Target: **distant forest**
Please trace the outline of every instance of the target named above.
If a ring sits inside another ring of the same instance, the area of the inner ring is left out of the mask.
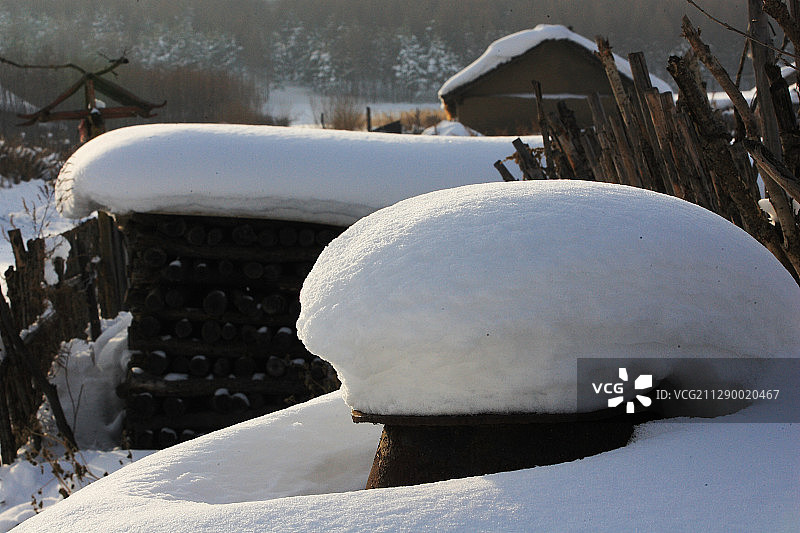
[[[93,70],[102,67],[107,59],[126,55],[132,63],[119,69],[118,81],[152,101],[168,100],[171,104],[160,113],[170,120],[243,121],[270,121],[270,117],[258,116],[272,87],[299,84],[325,94],[351,93],[365,98],[405,101],[435,101],[437,88],[450,76],[477,58],[494,39],[542,23],[564,24],[588,38],[603,34],[620,55],[643,50],[653,73],[671,81],[665,71],[666,57],[686,49],[680,35],[680,17],[686,12],[703,31],[703,35],[730,70],[735,71],[743,42],[742,38],[712,22],[683,0],[511,0],[507,1],[465,0],[240,0],[234,2],[218,0],[3,0],[0,4],[0,55],[21,62],[46,64],[72,62]],[[24,71],[0,65],[0,84],[38,106],[56,97],[55,88],[67,87],[75,74],[65,71]],[[745,0],[700,0],[700,4],[716,16],[739,28],[747,27]]]

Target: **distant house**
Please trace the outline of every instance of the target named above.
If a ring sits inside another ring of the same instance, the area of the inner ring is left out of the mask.
[[[579,124],[586,125],[592,123],[586,96],[597,92],[606,106],[614,105],[610,86],[601,62],[593,53],[598,50],[595,43],[563,26],[542,24],[497,40],[474,62],[445,82],[438,94],[451,120],[455,120],[484,134],[510,134],[522,131],[538,131],[536,107],[531,80],[538,80],[542,85],[545,112],[554,111],[558,100],[564,100],[576,114]],[[616,63],[626,85],[633,86],[628,62],[615,54]],[[666,82],[651,75],[652,84],[661,91],[672,90]]]

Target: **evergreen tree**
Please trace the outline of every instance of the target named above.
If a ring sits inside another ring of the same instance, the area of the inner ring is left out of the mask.
[[[430,81],[432,85],[440,85],[449,78],[459,71],[463,66],[463,60],[447,46],[447,44],[437,35],[432,35],[428,51],[428,72]]]
[[[429,64],[427,51],[422,47],[416,35],[401,35],[399,49],[396,62],[393,68],[395,78],[407,97],[414,99],[418,98],[427,90],[429,83]]]

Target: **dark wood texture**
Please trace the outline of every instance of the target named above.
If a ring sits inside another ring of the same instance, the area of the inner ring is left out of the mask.
[[[134,317],[129,332],[129,346],[135,351],[131,358],[131,371],[119,392],[130,406],[125,431],[132,446],[161,446],[184,439],[181,435],[199,434],[290,405],[339,386],[329,365],[322,367],[297,338],[294,328],[299,312],[299,292],[304,278],[324,246],[344,230],[340,227],[272,220],[137,213],[121,219],[130,259],[127,303]],[[151,396],[156,407],[145,416],[134,399],[145,393]]]
[[[468,425],[384,425],[373,464],[366,483],[366,489],[412,485],[560,463],[574,460],[624,446],[633,434],[634,423],[622,420],[612,421],[517,423],[503,423]]]

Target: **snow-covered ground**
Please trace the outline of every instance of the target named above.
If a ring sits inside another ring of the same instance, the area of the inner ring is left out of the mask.
[[[706,531],[711,532],[750,531],[795,532],[800,521],[800,497],[798,493],[800,424],[742,424],[749,413],[742,412],[715,423],[649,423],[638,428],[633,441],[626,447],[581,460],[550,466],[408,487],[363,490],[381,427],[350,422],[350,411],[336,392],[297,406],[228,428],[148,456],[81,490],[22,524],[18,532],[147,532],[380,531]]]
[[[116,319],[102,321],[103,333],[94,343],[76,339],[66,344],[66,353],[53,368],[52,381],[57,388],[65,416],[73,429],[81,451],[76,457],[76,462],[71,461],[61,455],[63,448],[60,443],[48,438],[44,439],[45,446],[60,458],[59,465],[63,473],[56,477],[50,463],[40,455],[29,461],[22,455],[13,465],[0,467],[0,531],[6,531],[35,514],[39,507],[45,508],[63,499],[60,489],[72,492],[153,452],[145,450],[123,450],[115,448],[120,439],[124,403],[116,395],[116,387],[123,379],[129,355],[127,348],[127,329],[131,320],[131,314],[122,313]],[[86,467],[86,475],[79,475],[75,463]]]

